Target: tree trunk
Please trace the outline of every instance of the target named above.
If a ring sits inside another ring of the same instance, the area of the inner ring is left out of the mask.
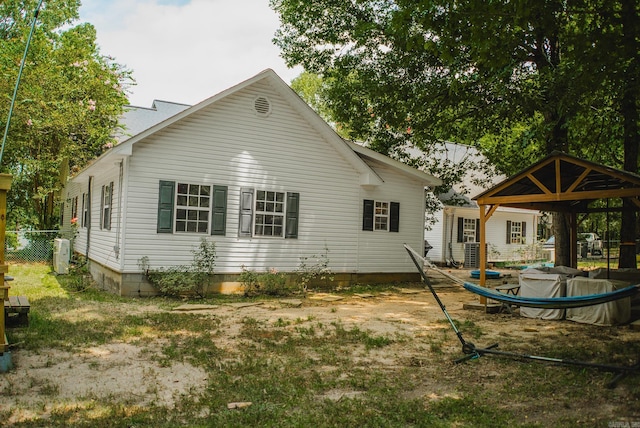
[[[636,95],[638,86],[638,62],[637,58],[638,44],[636,35],[638,34],[636,24],[638,17],[635,0],[623,0],[622,5],[622,17],[624,56],[630,60],[625,76],[623,94],[621,102],[621,113],[623,118],[624,136],[624,170],[634,173],[638,172],[638,146],[640,142],[638,130],[638,112]],[[620,233],[621,237],[619,268],[636,268],[635,234],[636,222],[636,212],[632,202],[625,199],[623,203],[624,210],[622,214],[621,229]]]

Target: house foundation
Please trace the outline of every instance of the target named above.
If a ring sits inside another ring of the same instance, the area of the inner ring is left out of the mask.
[[[101,290],[121,296],[136,297],[146,297],[159,295],[158,290],[151,284],[143,273],[120,273],[98,263],[91,261],[89,265],[89,271],[93,279]],[[333,280],[319,280],[311,282],[309,286],[314,289],[323,289],[346,288],[359,284],[375,285],[380,284],[421,282],[420,273],[404,272],[396,273],[333,273]],[[235,274],[215,274],[211,285],[205,290],[205,294],[238,294],[243,293],[244,289],[239,279],[240,273]],[[296,275],[292,273],[287,279],[291,282],[296,281]]]

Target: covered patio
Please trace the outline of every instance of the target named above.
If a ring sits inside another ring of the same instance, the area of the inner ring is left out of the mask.
[[[601,199],[627,198],[633,202],[636,210],[640,210],[640,176],[624,171],[581,159],[561,152],[554,152],[538,162],[473,198],[479,204],[480,213],[480,285],[485,286],[487,257],[486,246],[486,224],[499,206],[520,208],[559,213],[566,216],[570,227],[570,257],[571,267],[577,267],[578,248],[577,243],[578,215],[603,210],[590,208],[591,202]],[[604,209],[605,211],[620,211],[621,207]]]

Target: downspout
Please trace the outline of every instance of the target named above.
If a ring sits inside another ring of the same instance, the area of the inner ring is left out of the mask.
[[[122,212],[121,208],[122,204],[122,200],[123,168],[123,160],[120,160],[119,165],[118,190],[118,210],[117,215],[116,238],[116,242],[114,246],[114,251],[116,260],[119,260],[120,251],[120,247],[121,217]]]
[[[92,194],[91,189],[92,191],[93,176],[89,176],[88,182],[87,197],[87,218],[88,216],[87,227],[85,256],[87,262],[89,261],[90,241],[92,218],[91,212],[92,198]]]

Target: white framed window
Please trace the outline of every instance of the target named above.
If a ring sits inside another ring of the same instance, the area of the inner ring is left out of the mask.
[[[254,236],[280,237],[284,237],[285,213],[285,206],[286,196],[285,192],[257,190],[256,192],[255,205]]]
[[[111,228],[112,197],[113,193],[113,181],[108,185],[102,186],[101,209],[101,220],[100,225],[101,229],[106,230],[110,230]]]
[[[82,221],[81,226],[85,228],[89,226],[89,219],[88,215],[89,209],[89,197],[88,193],[83,193],[82,204]]]
[[[467,243],[470,242],[476,242],[476,219],[470,218],[464,218],[463,223],[463,242]]]
[[[77,223],[78,219],[78,196],[76,196],[71,199],[71,219],[70,219],[72,223]]]
[[[374,230],[389,231],[389,213],[390,215],[389,206],[389,202],[375,201],[374,204]]]
[[[175,228],[175,232],[208,233],[209,229],[209,224],[211,200],[211,186],[205,185],[181,183],[177,183],[175,211],[176,215]]]
[[[510,232],[510,243],[513,244],[519,244],[523,243],[523,223],[521,222],[512,221],[511,223]]]

